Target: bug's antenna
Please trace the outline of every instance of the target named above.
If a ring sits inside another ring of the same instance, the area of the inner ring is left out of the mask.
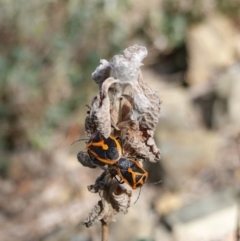
[[[162,183],[163,180],[160,180],[156,182],[149,183],[147,184],[156,185]]]
[[[138,200],[140,196],[142,187],[140,187],[138,196],[135,202],[134,203],[135,205]]]
[[[142,187],[140,187],[138,196],[135,202],[134,203],[135,205],[138,200],[140,196]],[[152,183],[148,183],[151,184],[156,185],[162,182],[162,180],[160,180],[160,181]],[[240,239],[238,240],[239,241],[240,241]]]
[[[77,142],[80,141],[87,140],[88,141],[90,139],[80,139],[75,141],[70,145],[72,145]]]

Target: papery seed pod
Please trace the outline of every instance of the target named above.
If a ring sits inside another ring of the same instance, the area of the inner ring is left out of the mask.
[[[123,51],[123,55],[117,55],[113,57],[112,62],[110,62],[110,63],[112,67],[111,76],[120,80],[122,83],[127,84],[137,82],[139,68],[142,64],[142,60],[147,56],[147,50],[145,47],[141,46],[134,45],[129,47]]]
[[[93,133],[97,131],[97,127],[94,121],[93,114],[92,116],[89,110],[87,113],[87,115],[85,119],[85,132],[88,137],[90,137]]]
[[[122,104],[121,113],[121,120],[119,121],[127,121],[132,120],[132,109],[133,97],[129,95],[123,94],[125,95],[121,95],[124,97],[123,101],[124,103]]]
[[[160,160],[161,154],[159,149],[156,144],[154,139],[153,138],[154,131],[152,130],[148,130],[145,132],[143,132],[143,136],[149,136],[145,138],[148,140],[146,140],[146,144],[150,149],[150,150],[155,156],[157,160]],[[148,133],[148,135],[145,134]]]
[[[151,162],[156,162],[157,158],[158,160],[159,158],[158,154],[153,153],[150,147],[146,145],[144,137],[142,136],[142,132],[138,130],[133,130],[129,128],[128,130],[127,128],[125,135],[123,139],[123,149],[124,153],[127,153],[127,155],[132,156],[139,156],[146,160],[148,160]]]
[[[143,131],[139,130],[139,127],[137,122],[133,121],[124,121],[120,123],[119,122],[118,127],[121,131],[121,138],[122,142],[123,154],[126,156],[139,156],[146,160],[148,160],[151,162],[155,162],[160,159],[160,152],[155,143],[155,142],[153,138],[152,139],[153,131]]]
[[[112,193],[112,197],[111,202],[114,209],[118,211],[116,212],[120,212],[124,214],[125,214],[128,212],[128,208],[130,207],[132,193],[131,191],[126,189],[119,185],[114,185],[116,186],[111,186],[110,194],[111,193]]]
[[[139,119],[140,127],[140,129],[146,129],[155,130],[156,127],[159,119],[160,111],[160,105],[161,103],[158,92],[157,91],[153,91],[143,80],[141,72],[139,72],[138,83],[144,94],[146,96],[150,103],[147,109],[143,110],[143,114],[144,113]],[[133,104],[135,104],[134,108],[137,109],[141,108],[137,105],[139,104],[137,101]]]
[[[100,94],[99,94],[93,103],[91,110],[91,116],[93,120],[95,125],[97,126],[97,130],[101,132],[106,138],[110,135],[111,131],[111,126],[110,107],[110,102],[108,96],[106,96],[102,98]]]
[[[128,209],[130,206],[132,192],[129,190],[127,190],[121,186],[120,185],[118,181],[114,179],[112,179],[110,185],[99,193],[102,201],[103,209],[104,214],[102,220],[107,224],[109,224],[112,220],[115,215],[120,212],[124,214],[128,213]]]
[[[90,227],[91,226],[95,223],[103,219],[104,215],[104,211],[101,199],[94,207],[92,211],[89,214],[85,221],[84,221],[81,223],[87,227]]]
[[[114,177],[116,174],[116,172],[110,172],[110,168],[101,174],[96,180],[95,184],[88,186],[89,191],[94,193],[98,192],[101,198],[101,199],[91,212],[89,214],[87,218],[83,223],[87,228],[92,225],[98,221],[103,221],[107,224],[110,223],[113,218],[118,212],[127,213],[130,204],[132,192],[123,188],[120,184]]]
[[[110,63],[106,60],[102,59],[100,60],[100,64],[92,74],[92,78],[96,83],[97,85],[98,83],[99,89],[101,89],[102,84],[105,80],[106,79],[110,77],[111,67]]]
[[[89,114],[89,118],[94,124],[97,128],[97,130],[101,132],[105,138],[109,138],[111,131],[111,123],[110,108],[111,110],[110,99],[108,93],[108,91],[111,85],[118,82],[119,81],[112,78],[108,78],[102,83],[101,90],[97,97],[93,98],[91,109]]]
[[[121,98],[115,98],[111,100],[110,114],[111,118],[111,124],[114,129],[118,130],[117,124],[119,121],[119,117],[121,105],[121,100],[122,102]]]
[[[113,97],[119,95],[124,92],[125,88],[130,85],[132,89],[134,99],[132,103],[133,107],[132,114],[134,116],[133,120],[138,120],[140,125],[140,129],[146,129],[155,130],[157,124],[160,111],[160,102],[158,94],[156,91],[154,91],[143,82],[142,76],[139,68],[142,64],[142,60],[146,57],[147,51],[145,47],[135,45],[128,48],[123,51],[123,55],[118,55],[114,56],[112,62],[109,63],[105,61],[97,68],[93,74],[93,77],[97,79],[101,79],[101,89],[106,80],[102,81],[106,75],[105,73],[107,68],[111,67],[111,76],[119,79],[119,83],[115,85]],[[117,101],[112,101],[111,106]],[[114,120],[116,119],[116,115],[112,118]]]
[[[112,72],[111,74],[114,78],[118,78],[122,84],[123,92],[126,85],[130,85],[132,89],[132,94],[134,99],[133,103],[133,111],[136,118],[133,119],[137,120],[140,116],[140,118],[146,114],[153,117],[149,119],[154,123],[148,123],[152,126],[149,128],[155,128],[157,123],[160,109],[160,102],[159,97],[156,92],[146,85],[142,80],[140,69],[139,69],[142,64],[142,60],[146,57],[147,51],[145,47],[137,46],[132,46],[124,50],[124,55],[115,55],[111,64],[112,68]]]

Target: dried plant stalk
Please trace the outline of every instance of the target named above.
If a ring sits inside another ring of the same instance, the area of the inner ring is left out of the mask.
[[[105,223],[102,221],[101,220],[102,228],[102,241],[108,241],[108,235],[109,225]]]
[[[125,157],[133,157],[154,162],[160,159],[160,152],[153,138],[160,112],[160,100],[157,92],[152,90],[143,80],[140,68],[142,61],[147,55],[147,48],[135,45],[128,48],[123,51],[123,55],[115,55],[110,63],[106,60],[101,60],[100,64],[92,74],[93,79],[99,87],[99,92],[93,99],[85,120],[85,129],[86,133],[90,138],[98,130],[106,141],[110,135],[120,138],[121,147],[122,151],[121,155]],[[122,187],[116,178],[117,174],[117,159],[115,164],[102,167],[105,171],[96,179],[95,184],[88,186],[89,192],[98,193],[101,199],[95,206],[83,223],[87,227],[89,227],[99,220],[102,224],[102,240],[107,240],[108,225],[116,214],[120,212],[126,214],[130,205],[131,197],[132,192]],[[86,152],[80,151],[78,155],[78,160],[84,167],[95,168],[94,159]],[[101,141],[97,146],[101,146]],[[104,160],[101,160],[104,164]]]

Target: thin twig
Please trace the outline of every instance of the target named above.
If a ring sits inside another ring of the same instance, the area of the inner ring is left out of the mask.
[[[106,223],[102,220],[101,222],[102,224],[102,241],[108,241],[108,224]]]
[[[237,211],[237,220],[236,235],[236,241],[240,241],[240,207],[239,200],[239,196],[238,194]],[[236,140],[237,147],[239,160],[240,160],[240,155],[239,144],[240,134],[239,134]]]

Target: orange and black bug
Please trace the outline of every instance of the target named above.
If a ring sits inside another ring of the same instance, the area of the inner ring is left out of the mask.
[[[86,145],[86,147],[90,156],[93,160],[94,162],[94,158],[98,160],[101,164],[110,165],[111,165],[117,162],[120,158],[122,153],[122,149],[120,144],[116,138],[110,135],[107,139],[98,131],[94,133],[93,133]]]
[[[120,158],[117,164],[117,170],[118,174],[122,180],[130,186],[131,186],[132,189],[136,189],[144,185],[145,181],[146,181],[148,176],[148,172],[143,169],[143,168],[138,161],[135,160],[130,158],[130,159],[123,157],[124,158]]]

